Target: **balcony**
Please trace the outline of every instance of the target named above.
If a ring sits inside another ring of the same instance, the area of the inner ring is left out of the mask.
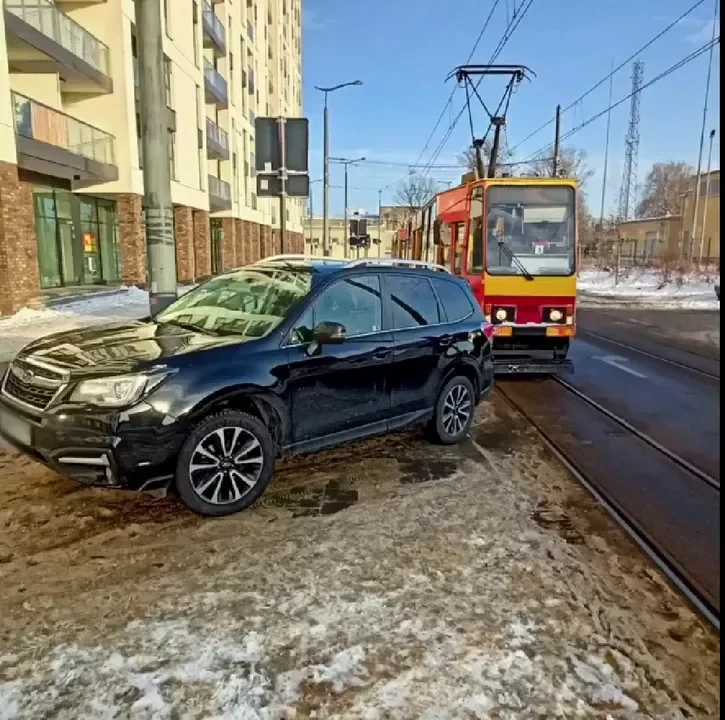
[[[13,104],[18,166],[27,170],[43,173],[58,178],[63,178],[79,183],[92,184],[119,179],[115,155],[115,138],[111,135],[59,111],[13,92],[12,97]]]
[[[229,104],[228,95],[228,89],[226,80],[219,74],[208,60],[204,58],[204,74],[205,96],[208,103],[214,104],[223,109],[227,108]]]
[[[207,157],[217,159],[228,160],[230,156],[229,149],[229,138],[228,133],[207,117],[206,120]]]
[[[113,89],[113,82],[110,76],[109,50],[107,46],[63,12],[49,0],[4,0],[4,10],[8,55],[8,64],[11,72],[30,73],[58,73],[64,82],[62,88],[64,92],[95,93],[99,92],[110,93]]]
[[[203,47],[213,49],[216,55],[225,56],[227,49],[225,27],[214,12],[212,6],[204,0],[202,4]]]
[[[208,175],[208,190],[210,205],[210,211],[213,212],[227,210],[231,209],[232,204],[231,199],[231,188],[229,183],[223,181],[212,175]]]

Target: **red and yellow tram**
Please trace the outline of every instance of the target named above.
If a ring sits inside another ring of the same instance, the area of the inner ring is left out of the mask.
[[[411,219],[400,240],[394,243],[393,253],[395,257],[439,263],[468,280],[487,318],[494,326],[494,353],[497,373],[547,373],[571,370],[571,361],[567,358],[570,339],[575,335],[577,238],[576,233],[576,205],[577,185],[575,180],[530,178],[492,178],[479,180],[439,193]]]

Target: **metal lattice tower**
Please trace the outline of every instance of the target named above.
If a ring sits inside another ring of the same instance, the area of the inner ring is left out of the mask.
[[[640,139],[640,92],[643,83],[644,65],[642,61],[636,60],[632,66],[632,90],[628,130],[625,139],[625,159],[619,201],[618,216],[620,220],[628,220],[636,205],[635,199],[637,182],[638,162],[638,155]]]

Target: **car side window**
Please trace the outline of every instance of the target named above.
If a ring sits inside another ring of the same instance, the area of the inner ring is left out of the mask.
[[[377,275],[367,275],[354,277],[338,281],[325,290],[295,324],[291,339],[294,344],[312,342],[314,329],[320,322],[335,322],[345,326],[347,338],[382,331],[382,306],[380,281]]]
[[[435,324],[440,321],[438,303],[428,278],[411,276],[391,275],[388,280],[392,309],[392,320],[394,329],[401,329]]]
[[[437,293],[448,322],[457,322],[471,315],[474,309],[468,296],[464,290],[457,283],[439,279],[433,279],[433,283]]]

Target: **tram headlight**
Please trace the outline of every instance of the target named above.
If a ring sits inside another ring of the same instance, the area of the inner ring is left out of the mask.
[[[561,310],[554,308],[549,311],[549,317],[550,321],[555,322],[560,322],[564,318],[564,314]]]
[[[497,320],[502,322],[506,320],[508,316],[506,309],[502,308],[498,308],[495,314],[495,317]]]

